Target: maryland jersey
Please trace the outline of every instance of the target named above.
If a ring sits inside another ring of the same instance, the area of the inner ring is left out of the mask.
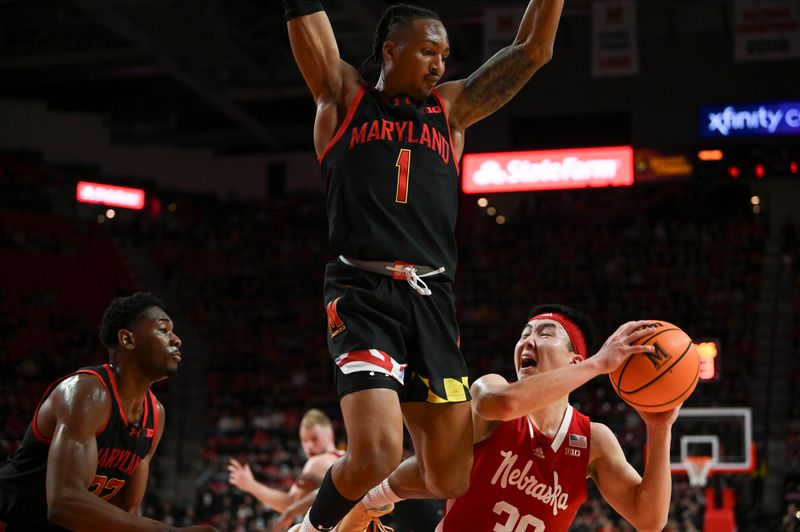
[[[112,403],[109,418],[106,424],[96,435],[98,455],[95,476],[88,490],[104,500],[111,500],[125,485],[154,444],[158,425],[158,411],[155,397],[151,391],[145,396],[142,419],[138,425],[130,423],[120,405],[116,377],[108,364],[103,365],[84,368],[62,378],[50,385],[41,400],[19,448],[0,469],[0,521],[8,522],[9,530],[64,530],[46,521],[47,505],[45,488],[48,453],[51,440],[40,433],[37,424],[37,417],[42,404],[56,386],[65,379],[75,374],[89,374],[99,378],[106,388]]]
[[[446,279],[453,280],[457,259],[454,231],[458,205],[458,170],[442,99],[435,89],[425,102],[418,103],[404,96],[388,99],[362,84],[342,124],[320,159],[327,181],[327,202],[330,243],[335,252],[355,259],[400,262],[437,268],[444,266]]]
[[[590,447],[590,419],[569,406],[555,438],[549,438],[538,431],[527,416],[502,423],[490,437],[476,445],[468,492],[457,499],[448,501],[443,518],[435,531],[442,532],[472,530],[476,531],[547,532],[568,530],[580,506],[587,498],[587,469]]]

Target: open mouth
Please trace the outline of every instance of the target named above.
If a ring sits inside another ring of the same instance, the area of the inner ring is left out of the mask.
[[[521,355],[520,366],[521,369],[534,368],[538,366],[538,360],[534,357],[530,355]]]

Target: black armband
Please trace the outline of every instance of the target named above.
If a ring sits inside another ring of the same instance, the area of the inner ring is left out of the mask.
[[[282,0],[284,9],[285,18],[286,22],[293,18],[311,14],[320,11],[324,11],[324,8],[321,2],[313,0]]]

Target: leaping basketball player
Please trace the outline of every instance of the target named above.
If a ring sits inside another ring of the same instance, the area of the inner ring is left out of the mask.
[[[341,256],[326,267],[324,295],[328,313],[328,346],[336,366],[336,384],[348,436],[348,452],[330,468],[301,530],[332,530],[366,492],[399,466],[402,456],[403,421],[412,435],[420,477],[435,498],[455,498],[467,489],[472,457],[472,434],[468,374],[460,349],[453,288],[457,257],[454,230],[458,207],[458,162],[463,151],[465,129],[504,106],[551,57],[564,0],[530,0],[513,43],[498,52],[468,78],[439,84],[450,52],[447,32],[436,12],[406,4],[391,5],[378,24],[371,60],[380,65],[380,76],[374,88],[367,85],[356,69],[341,59],[330,21],[321,3],[314,0],[283,0],[292,52],[317,105],[313,143],[327,180],[327,205],[330,245]]]
[[[498,374],[485,375],[472,384],[473,451],[474,458],[469,491],[447,502],[445,515],[435,531],[567,531],[587,494],[586,478],[591,477],[608,503],[638,530],[662,530],[667,521],[672,486],[669,462],[671,427],[677,417],[678,408],[662,413],[639,412],[647,428],[648,454],[643,477],[627,462],[619,442],[607,426],[590,420],[569,404],[569,393],[593,378],[613,371],[634,353],[653,350],[652,346],[633,345],[652,332],[647,321],[628,322],[619,327],[594,356],[588,357],[592,343],[592,324],[587,316],[565,305],[543,305],[533,309],[514,350],[514,361],[518,381],[509,383]],[[431,498],[413,457],[401,465],[390,477],[368,493],[345,520],[338,532],[361,532],[368,526],[377,509],[406,498]]]

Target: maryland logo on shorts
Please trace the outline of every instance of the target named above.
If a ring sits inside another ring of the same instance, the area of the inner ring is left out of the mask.
[[[331,337],[332,338],[336,336],[345,330],[346,330],[346,326],[338,315],[337,308],[337,304],[340,298],[337,298],[327,304],[327,316],[329,332]]]

